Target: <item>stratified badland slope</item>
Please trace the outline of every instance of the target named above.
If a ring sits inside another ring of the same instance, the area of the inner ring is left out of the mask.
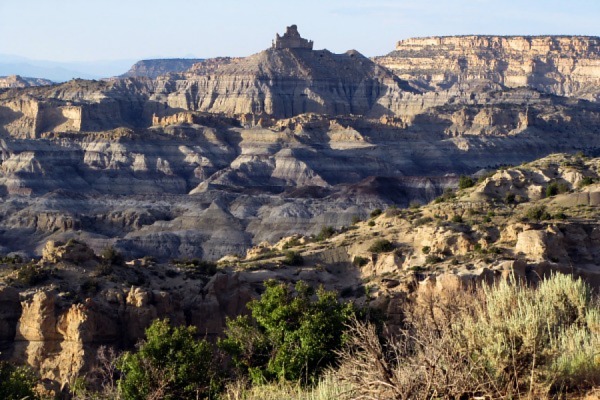
[[[75,80],[60,85],[5,90],[0,93],[0,127],[2,158],[0,181],[3,196],[0,238],[3,252],[20,251],[39,255],[46,240],[76,237],[89,243],[97,250],[112,244],[130,256],[154,255],[160,258],[193,257],[216,259],[228,253],[242,253],[253,244],[300,232],[316,232],[324,225],[342,226],[349,223],[354,215],[365,216],[368,209],[394,203],[406,207],[411,201],[428,202],[457,182],[457,174],[526,161],[558,151],[567,152],[582,151],[593,154],[599,146],[600,104],[572,97],[561,97],[529,87],[510,88],[492,79],[477,79],[469,74],[446,85],[439,85],[383,67],[354,51],[339,55],[316,49],[293,26],[275,40],[271,48],[246,58],[224,58],[201,61],[185,73],[161,76],[157,79],[129,78],[102,82]]]
[[[227,317],[239,316],[247,302],[262,293],[264,280],[272,278],[288,282],[304,281],[338,291],[344,297],[378,310],[391,326],[402,320],[402,306],[407,299],[426,298],[432,293],[447,293],[482,282],[492,283],[502,279],[520,279],[533,282],[558,271],[583,277],[595,288],[600,287],[600,241],[598,215],[600,200],[600,159],[566,155],[552,155],[538,161],[489,173],[469,188],[447,192],[430,204],[403,209],[392,207],[336,231],[328,230],[320,237],[296,235],[256,246],[243,255],[225,257],[215,266],[186,259],[158,264],[149,257],[124,264],[109,257],[99,257],[84,243],[73,240],[64,243],[48,242],[43,249],[41,260],[29,263],[5,257],[0,265],[0,348],[3,356],[35,367],[48,387],[57,391],[97,365],[97,349],[103,344],[118,349],[129,348],[143,336],[145,328],[156,318],[169,318],[172,323],[193,325],[204,335],[215,336],[222,332]],[[302,265],[286,265],[286,250],[299,254]]]

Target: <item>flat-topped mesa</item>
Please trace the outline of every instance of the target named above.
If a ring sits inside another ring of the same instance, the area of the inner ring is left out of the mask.
[[[448,36],[417,38],[413,38],[397,41],[396,50],[402,52],[419,52],[436,49],[438,51],[464,52],[483,51],[501,51],[505,53],[520,53],[528,55],[545,55],[560,53],[563,57],[574,56],[596,56],[593,58],[600,58],[600,37],[586,36],[499,36],[477,35],[469,35],[465,36]]]
[[[286,33],[282,36],[276,33],[276,37],[272,44],[272,49],[304,49],[313,50],[313,41],[302,38],[297,29],[297,25],[292,25],[286,28]]]
[[[376,62],[392,71],[402,79],[419,83],[429,90],[446,89],[457,84],[462,85],[484,81],[509,87],[529,87],[544,93],[586,99],[592,101],[600,101],[600,38],[589,36],[491,36],[468,35],[470,36],[457,36],[416,38],[399,41],[396,46],[396,50],[385,56],[376,58]]]

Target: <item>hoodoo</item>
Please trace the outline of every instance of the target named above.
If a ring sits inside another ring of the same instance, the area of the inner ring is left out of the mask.
[[[277,49],[282,49],[286,48],[295,49],[304,49],[313,50],[313,41],[302,38],[299,33],[296,25],[292,25],[286,28],[286,33],[281,37],[278,33],[275,40],[273,41],[272,48]]]

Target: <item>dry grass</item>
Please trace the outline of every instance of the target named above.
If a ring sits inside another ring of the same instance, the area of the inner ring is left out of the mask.
[[[239,380],[228,385],[223,398],[227,400],[280,400],[284,399],[288,400],[336,400],[346,398],[351,398],[352,391],[350,385],[341,381],[332,373],[327,373],[321,378],[316,386],[307,388],[300,385],[287,382],[276,383],[254,386],[249,386],[247,381]]]
[[[355,388],[354,398],[371,399],[438,399],[487,398],[538,399],[561,398],[584,392],[600,385],[600,310],[591,297],[589,288],[583,282],[564,275],[556,275],[541,283],[537,289],[530,288],[521,283],[504,282],[472,292],[460,292],[440,294],[430,293],[414,303],[407,312],[407,326],[403,331],[378,335],[373,326],[356,321],[352,324],[350,341],[340,355],[343,361],[337,375]]]

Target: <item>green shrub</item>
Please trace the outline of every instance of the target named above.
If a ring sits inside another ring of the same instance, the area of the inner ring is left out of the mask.
[[[201,260],[196,258],[194,259],[176,259],[172,261],[175,266],[183,270],[185,276],[189,279],[199,279],[203,277],[208,277],[212,276],[217,272],[218,268],[216,263],[209,261]]]
[[[562,220],[566,220],[568,218],[566,214],[563,212],[561,211],[554,214],[553,218],[555,219]]]
[[[554,182],[553,182],[547,186],[546,189],[546,197],[550,197],[555,196],[558,194],[558,183]]]
[[[289,240],[283,245],[283,250],[285,250],[289,249],[293,247],[297,247],[297,246],[301,245],[300,241],[298,237],[294,237]]]
[[[435,199],[434,203],[440,203],[454,199],[457,196],[451,188],[447,188],[441,196]]]
[[[451,218],[451,222],[458,223],[462,223],[463,221],[463,217],[457,214]]]
[[[556,195],[559,194],[567,192],[569,190],[568,186],[564,183],[551,182],[547,187],[546,190],[546,197],[551,197]]]
[[[392,205],[386,209],[385,214],[386,217],[393,217],[397,216],[401,214],[401,210],[396,205]]]
[[[491,247],[486,250],[487,254],[493,254],[498,255],[502,253],[502,250],[500,248],[496,247]]]
[[[322,241],[327,239],[335,235],[336,231],[332,226],[324,226],[314,240],[318,241]]]
[[[421,207],[421,203],[417,201],[411,201],[409,204],[409,208],[415,210],[419,209]]]
[[[370,217],[373,218],[374,218],[382,214],[384,212],[381,209],[377,208],[370,213]]]
[[[248,374],[253,381],[259,383],[270,380],[279,379],[308,382],[319,376],[321,372],[335,361],[336,357],[335,351],[342,345],[347,322],[354,312],[352,305],[338,302],[336,293],[319,288],[313,298],[314,290],[302,281],[297,282],[294,293],[291,287],[273,280],[265,282],[266,289],[260,299],[247,303],[253,317],[241,316],[233,320],[228,320],[224,339],[219,340],[219,347],[230,355],[235,365],[243,372]]]
[[[243,379],[231,383],[227,388],[227,392],[218,399],[227,400],[330,400],[347,399],[352,389],[350,385],[346,383],[343,377],[337,377],[332,373],[327,373],[313,386],[304,386],[296,382],[280,381],[256,385],[252,385],[248,387]]]
[[[537,290],[528,289],[521,285],[501,282],[497,287],[484,287],[485,302],[479,303],[474,316],[465,318],[462,327],[466,345],[472,349],[472,358],[485,360],[490,376],[499,387],[512,387],[516,390],[532,390],[531,385],[577,388],[577,385],[600,383],[600,360],[594,360],[600,341],[600,336],[593,330],[598,325],[588,323],[598,315],[598,309],[592,306],[590,288],[581,280],[565,275],[555,275],[542,282]],[[596,376],[593,380],[585,382],[583,377]]]
[[[359,256],[355,256],[353,260],[353,265],[358,267],[362,267],[368,263],[370,261],[365,257]]]
[[[444,260],[440,257],[436,255],[428,254],[430,255],[427,255],[425,260],[426,264],[435,264],[440,262]]]
[[[19,264],[23,263],[23,259],[20,255],[16,254],[17,255],[8,256],[4,256],[0,257],[0,264]]]
[[[212,395],[216,387],[216,376],[213,366],[213,352],[210,344],[203,340],[198,340],[194,338],[196,331],[195,327],[171,327],[168,320],[156,320],[146,331],[146,340],[140,344],[137,351],[133,353],[127,352],[120,358],[118,365],[122,375],[118,383],[119,390],[125,399],[142,400],[151,398],[170,399],[188,399],[207,398]]]
[[[376,225],[374,221],[372,220],[371,219],[368,223],[369,228],[370,227],[374,227]]]
[[[294,266],[299,266],[303,264],[303,258],[299,253],[289,250],[285,253],[283,262],[285,265]]]
[[[341,376],[347,376],[355,391],[352,396],[359,398],[375,394],[374,398],[423,398],[466,399],[481,393],[490,398],[519,399],[547,399],[580,398],[576,396],[600,384],[600,309],[597,302],[592,299],[590,288],[581,280],[568,275],[553,275],[533,288],[520,281],[500,281],[497,285],[483,287],[473,293],[462,289],[421,299],[405,308],[408,334],[400,334],[385,338],[378,335],[375,327],[355,322],[348,335],[347,345],[341,353]]]
[[[34,286],[42,283],[48,280],[51,274],[46,268],[33,264],[28,264],[18,269],[17,275],[17,281],[22,284],[28,286]]]
[[[96,276],[107,276],[113,273],[114,271],[113,265],[108,263],[109,262],[103,262],[98,265],[94,274]]]
[[[584,187],[592,184],[596,181],[591,177],[585,176],[587,177],[582,178],[582,180],[578,183],[578,187]]]
[[[431,250],[430,246],[423,246],[421,250],[423,254],[429,254],[430,250]]]
[[[125,260],[121,253],[116,250],[113,246],[109,246],[104,248],[100,255],[104,264],[108,265],[123,266]]]
[[[394,248],[393,244],[388,240],[384,239],[377,239],[367,250],[373,253],[380,253],[389,252],[393,250]]]
[[[33,372],[28,367],[17,367],[4,361],[0,361],[0,399],[9,400],[20,400],[25,399],[32,400],[39,399],[39,397],[35,391],[37,380]]]
[[[551,218],[551,216],[546,210],[545,206],[541,205],[537,205],[539,206],[534,206],[528,209],[526,213],[525,212],[525,217],[530,220],[537,221],[541,221],[546,220]]]
[[[475,185],[475,181],[470,177],[469,176],[461,175],[459,179],[459,189],[464,189],[472,187]]]
[[[416,227],[420,226],[433,222],[433,218],[429,217],[423,217],[416,219],[413,223]]]

